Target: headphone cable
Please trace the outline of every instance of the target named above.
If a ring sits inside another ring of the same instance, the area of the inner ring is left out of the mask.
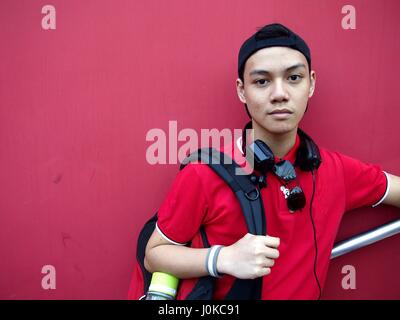
[[[310,205],[310,215],[313,228],[314,238],[315,251],[314,268],[313,270],[317,285],[318,285],[319,291],[319,295],[318,300],[320,300],[322,292],[322,291],[319,280],[317,274],[316,270],[317,266],[318,248],[317,244],[316,229],[314,222],[314,220],[312,214],[312,207],[315,191],[315,176],[314,169],[310,172],[312,173],[313,183],[313,188],[311,200]]]

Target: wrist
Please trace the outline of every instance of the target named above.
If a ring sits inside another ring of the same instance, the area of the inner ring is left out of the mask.
[[[217,267],[217,272],[221,274],[230,274],[229,269],[229,248],[227,247],[223,247],[220,251],[217,262],[216,269]]]

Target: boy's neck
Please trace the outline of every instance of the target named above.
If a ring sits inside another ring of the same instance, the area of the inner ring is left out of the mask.
[[[263,141],[269,146],[275,157],[280,158],[280,159],[287,155],[292,148],[295,145],[297,132],[297,127],[293,130],[289,132],[281,134],[272,134],[261,129],[256,126],[253,121],[254,135],[254,140],[259,139]]]

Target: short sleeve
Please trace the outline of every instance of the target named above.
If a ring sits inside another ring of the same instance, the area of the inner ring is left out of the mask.
[[[388,183],[387,177],[385,173],[379,165],[365,163],[347,156],[339,154],[339,156],[343,166],[343,171],[345,188],[346,210],[347,211],[365,206],[375,206],[382,202],[387,193]]]
[[[169,191],[158,212],[157,230],[165,239],[175,244],[183,245],[190,241],[198,232],[207,210],[207,202],[201,179],[195,168],[197,166],[201,166],[201,164],[188,164],[185,168],[180,171],[176,177]]]

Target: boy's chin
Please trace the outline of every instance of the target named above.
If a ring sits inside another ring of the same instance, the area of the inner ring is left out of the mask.
[[[279,125],[277,126],[267,126],[261,128],[270,134],[275,135],[283,135],[296,131],[298,126],[294,125]]]

